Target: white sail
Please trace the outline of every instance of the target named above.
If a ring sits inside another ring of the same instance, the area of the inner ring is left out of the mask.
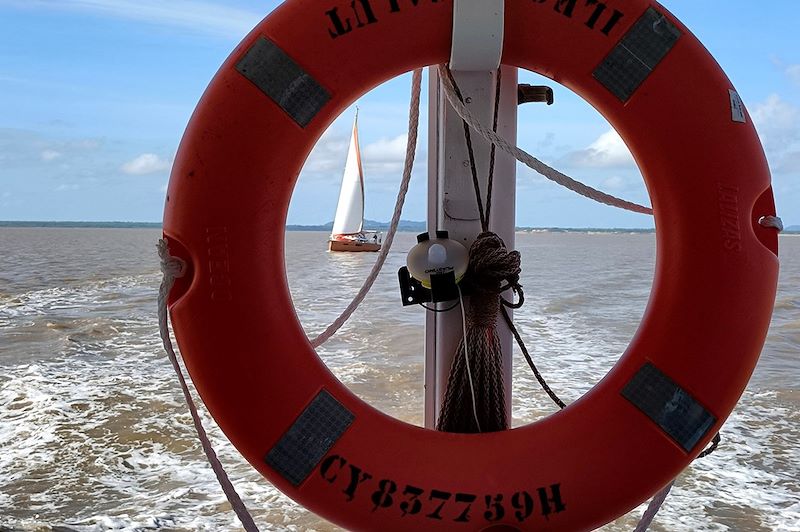
[[[357,113],[356,113],[348,155],[342,182],[341,190],[332,233],[334,235],[359,234],[363,228],[364,204],[364,180],[358,140]]]

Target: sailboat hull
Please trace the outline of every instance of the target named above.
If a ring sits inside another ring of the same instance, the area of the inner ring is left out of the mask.
[[[330,252],[378,252],[381,248],[381,244],[377,243],[352,241],[330,240],[328,248]]]

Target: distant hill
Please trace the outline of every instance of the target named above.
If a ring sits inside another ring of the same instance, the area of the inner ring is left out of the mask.
[[[582,233],[637,234],[647,234],[656,232],[651,228],[574,228],[552,227],[517,227],[516,230],[520,232],[578,233]],[[420,233],[427,230],[427,222],[401,220],[398,231]],[[332,231],[333,221],[323,225],[287,225],[287,231]],[[368,231],[387,231],[389,227],[389,222],[380,222],[372,220],[365,220],[364,229]],[[785,228],[784,233],[800,233],[800,225],[793,225]]]
[[[578,233],[623,233],[627,234],[634,233],[653,233],[655,229],[641,228],[570,228],[548,227],[517,227],[516,230],[522,232]],[[401,220],[398,230],[402,232],[408,232],[421,233],[427,230],[427,222]],[[333,225],[333,221],[323,225],[287,225],[287,231],[302,231],[331,232]],[[389,222],[381,222],[370,220],[365,220],[363,228],[367,231],[381,231],[386,232],[389,227]]]
[[[419,233],[427,230],[427,223],[425,222],[401,220],[397,230],[404,232],[415,232]],[[364,225],[366,230],[377,231],[388,231],[391,222],[379,222],[371,220],[365,220]]]
[[[18,221],[0,221],[0,228],[7,227],[33,227],[56,228],[144,228],[157,229],[161,228],[161,223],[131,222],[66,222]],[[630,228],[571,228],[549,227],[517,227],[517,231],[524,232],[579,233],[620,233],[624,234],[639,233],[653,233],[654,229]],[[323,225],[287,225],[286,231],[331,232],[333,221]],[[402,220],[399,226],[399,231],[406,232],[420,233],[427,230],[427,222]],[[389,227],[389,222],[380,222],[372,220],[365,220],[364,225],[365,230],[386,232]],[[793,225],[785,228],[784,233],[800,234],[800,225]]]
[[[333,227],[333,221],[323,225],[287,225],[287,231],[303,231],[330,232]],[[401,220],[397,230],[404,232],[424,232],[427,226],[427,222],[421,222]],[[370,220],[364,220],[364,229],[367,231],[387,231],[389,227],[389,222],[381,222]]]

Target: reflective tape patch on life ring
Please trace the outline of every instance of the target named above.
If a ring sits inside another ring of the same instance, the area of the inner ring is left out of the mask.
[[[236,69],[276,103],[299,125],[305,128],[328,102],[331,98],[330,93],[303,69],[279,47],[267,38],[263,37],[257,40],[236,66]]]
[[[453,434],[422,429],[388,416],[362,401],[331,372],[309,342],[287,282],[286,225],[292,196],[309,155],[330,124],[367,91],[407,71],[448,62],[452,51],[453,2],[438,0],[286,0],[237,47],[217,74],[192,117],[173,166],[163,227],[171,255],[187,262],[187,274],[170,293],[169,307],[177,341],[196,386],[221,429],[259,472],[294,501],[347,530],[474,532],[500,528],[556,532],[597,529],[650,498],[691,463],[726,419],[746,387],[766,337],[778,282],[777,233],[757,223],[763,217],[776,216],[769,169],[756,131],[730,81],[699,41],[664,8],[652,0],[587,1],[545,0],[506,2],[503,63],[556,79],[598,110],[629,145],[649,189],[659,234],[651,300],[634,337],[609,374],[566,409],[530,425],[489,434]]]
[[[652,420],[687,452],[691,452],[700,440],[703,439],[716,422],[716,418],[707,410],[690,394],[674,382],[651,363],[647,363],[635,374],[622,391],[623,396]]]
[[[354,415],[325,390],[322,390],[267,455],[264,461],[295,486],[299,486],[310,475],[355,419]]]
[[[731,107],[732,121],[739,123],[747,123],[747,122],[744,104],[742,100],[737,91],[730,89],[729,92]]]
[[[628,100],[675,45],[682,35],[681,31],[664,16],[653,8],[649,8],[594,72],[593,76],[624,103]]]

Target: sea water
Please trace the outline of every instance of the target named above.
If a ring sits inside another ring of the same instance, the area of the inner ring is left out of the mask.
[[[155,250],[157,230],[0,228],[0,530],[48,531],[159,530],[240,530],[203,455],[171,367],[160,346],[155,301],[160,278]],[[717,453],[692,465],[681,476],[651,530],[660,531],[800,531],[800,237],[781,236],[782,273],[772,326],[759,364],[747,391],[722,431],[724,441]],[[574,401],[603,377],[626,347],[641,320],[653,280],[655,235],[565,233],[518,233],[516,243],[522,254],[526,307],[516,312],[516,321],[543,375],[566,402]],[[415,237],[401,233],[374,290],[344,329],[318,352],[336,375],[359,396],[391,415],[411,423],[422,423],[423,309],[401,307],[395,275]],[[325,233],[288,233],[286,263],[297,314],[310,336],[322,331],[350,301],[372,265],[375,254],[325,253]],[[275,490],[239,456],[204,411],[203,418],[224,465],[262,530],[331,531],[340,529],[312,515]],[[530,422],[556,411],[517,352],[515,356],[513,416],[515,426]],[[604,531],[631,531],[643,507],[603,528]]]

